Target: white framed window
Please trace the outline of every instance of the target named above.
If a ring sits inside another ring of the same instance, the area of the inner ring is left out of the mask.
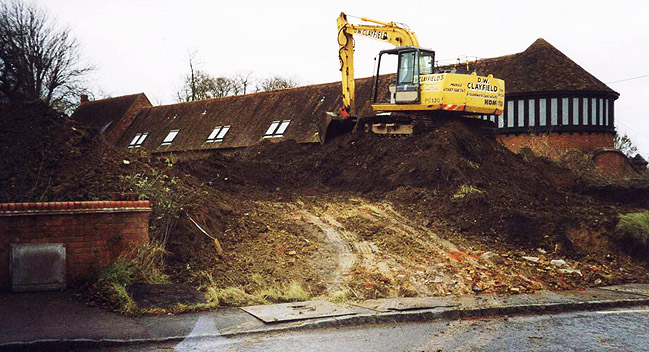
[[[99,134],[103,134],[111,125],[113,121],[110,121],[100,129]]]
[[[283,121],[276,120],[278,121],[273,121],[267,130],[264,134],[263,138],[283,137],[283,135],[289,125],[291,121],[292,120],[281,120]]]
[[[557,98],[551,98],[550,101],[550,123],[553,127],[554,126],[558,125],[558,102]]]
[[[573,119],[573,125],[579,125],[579,117],[580,119],[579,110],[579,98],[574,97],[572,101],[573,103],[573,108],[572,113]]]
[[[224,126],[216,126],[212,132],[210,134],[205,142],[206,143],[222,142],[225,136],[228,132],[231,127],[230,125],[226,125]]]
[[[524,125],[524,116],[525,118],[524,110],[525,100],[518,100],[518,127],[523,127]]]
[[[604,101],[604,125],[607,126],[609,125],[609,113],[608,111],[609,103],[608,99]]]
[[[535,101],[534,99],[530,99],[528,102],[529,116],[529,126],[535,126]]]
[[[507,127],[514,127],[514,101],[511,100],[507,102]]]
[[[547,112],[546,110],[547,106],[546,99],[540,99],[539,102],[539,119],[540,117],[539,125],[542,126],[546,126],[547,122]]]
[[[161,145],[170,145],[175,138],[179,132],[179,130],[171,130],[168,134],[164,139]]]
[[[143,132],[145,133],[137,133],[130,143],[128,147],[129,148],[139,148],[147,137],[149,133],[147,132]]]
[[[599,101],[599,114],[598,125],[604,125],[604,110],[605,112],[604,104],[604,99],[600,98]]]
[[[597,123],[597,112],[596,108],[597,104],[597,99],[593,98],[591,100],[591,108],[590,112],[591,118],[591,125],[596,125]]]
[[[588,98],[582,98],[583,115],[583,125],[588,125],[589,123],[590,116],[589,113],[589,109]]]
[[[562,124],[565,125],[569,125],[570,121],[569,120],[569,98],[562,98]]]

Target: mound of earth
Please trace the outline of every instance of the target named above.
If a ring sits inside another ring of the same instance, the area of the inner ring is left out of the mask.
[[[145,177],[149,183],[161,179],[160,188],[171,198],[155,199],[150,232],[166,240],[168,272],[175,283],[241,288],[249,293],[282,288],[298,282],[309,294],[357,299],[396,296],[463,294],[478,292],[528,292],[540,289],[561,289],[646,280],[646,265],[624,254],[608,239],[620,213],[637,211],[643,202],[627,205],[609,195],[591,196],[619,192],[603,188],[583,193],[585,182],[569,169],[540,158],[518,156],[460,121],[448,121],[430,131],[407,138],[384,138],[365,133],[343,135],[323,145],[300,145],[291,141],[261,143],[230,156],[215,154],[202,158],[151,157],[144,152],[120,150],[107,145],[96,131],[80,128],[74,122],[38,104],[0,107],[0,202],[109,199],[112,193],[129,190],[124,178]],[[176,212],[161,224],[161,215],[171,203]]]
[[[183,174],[190,174],[235,202],[233,213],[238,220],[216,235],[223,243],[224,255],[221,260],[214,260],[208,270],[220,285],[234,285],[253,290],[264,284],[298,280],[318,294],[352,290],[355,297],[364,298],[391,295],[414,295],[480,292],[522,292],[544,288],[570,288],[646,279],[644,264],[624,255],[607,236],[616,224],[618,212],[634,212],[635,208],[578,194],[575,189],[581,182],[572,171],[544,159],[513,154],[495,141],[468,127],[461,121],[448,121],[434,130],[407,138],[386,138],[368,134],[349,134],[322,145],[300,145],[292,141],[274,143],[265,141],[229,157],[217,154],[201,160],[180,161],[175,167]],[[176,249],[195,262],[200,256],[193,247],[179,245]],[[553,258],[568,261],[565,267],[550,266]],[[522,257],[538,258],[531,262]],[[186,242],[179,236],[178,243]]]
[[[75,200],[109,200],[113,192],[124,191],[120,176],[151,170],[146,157],[139,160],[103,142],[97,131],[81,128],[75,125],[67,116],[56,113],[41,103],[18,105],[0,104],[0,179],[0,202],[66,201]]]
[[[539,158],[525,161],[494,141],[472,130],[459,121],[451,121],[433,131],[408,138],[385,138],[369,134],[354,134],[341,137],[323,146],[303,146],[290,141],[275,143],[261,143],[242,152],[232,158],[216,155],[199,162],[181,163],[180,167],[196,177],[208,179],[211,186],[222,191],[241,192],[254,190],[254,195],[273,194],[289,197],[301,194],[318,196],[335,192],[349,192],[373,199],[387,199],[397,204],[405,211],[421,215],[431,223],[441,219],[452,222],[455,229],[470,235],[496,237],[536,246],[550,246],[559,241],[566,227],[583,227],[610,230],[616,211],[606,204],[596,202],[592,199],[570,192],[573,182],[571,171]]]

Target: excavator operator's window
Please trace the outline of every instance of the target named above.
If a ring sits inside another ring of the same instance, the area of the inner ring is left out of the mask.
[[[411,52],[400,53],[398,74],[397,83],[399,85],[405,84],[409,84],[418,83],[415,80],[415,62],[416,52],[413,51]]]
[[[431,55],[425,54],[421,54],[419,58],[419,74],[423,75],[428,74],[433,74],[434,72],[434,63],[433,56]]]

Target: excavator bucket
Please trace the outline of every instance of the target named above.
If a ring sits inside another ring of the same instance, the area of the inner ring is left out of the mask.
[[[335,113],[327,112],[324,117],[324,122],[322,125],[320,134],[321,136],[321,142],[323,143],[337,137],[354,131],[357,120],[353,117],[343,118],[339,115]]]

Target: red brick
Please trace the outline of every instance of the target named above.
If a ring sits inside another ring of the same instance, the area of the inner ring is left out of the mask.
[[[537,154],[552,158],[560,157],[566,150],[575,149],[585,152],[590,152],[596,149],[603,148],[613,148],[614,142],[614,135],[609,133],[576,133],[572,134],[566,133],[552,133],[548,134],[537,134],[501,135],[497,138],[504,146],[514,152],[519,152],[522,147],[528,147]]]
[[[64,243],[68,256],[68,277],[71,281],[78,275],[85,275],[91,266],[100,265],[105,265],[119,256],[120,252],[126,249],[130,243],[139,243],[148,240],[149,213],[132,213],[121,210],[115,213],[71,213],[40,215],[38,211],[50,211],[60,209],[68,210],[85,208],[89,209],[93,206],[107,206],[107,202],[60,202],[56,203],[3,204],[0,209],[33,209],[34,213],[11,217],[0,217],[0,261],[8,263],[9,243]],[[9,287],[8,265],[0,265],[0,288]],[[118,243],[107,241],[116,234],[122,235],[122,240]],[[139,203],[123,203],[130,207],[139,206]],[[124,206],[120,203],[111,206]]]

